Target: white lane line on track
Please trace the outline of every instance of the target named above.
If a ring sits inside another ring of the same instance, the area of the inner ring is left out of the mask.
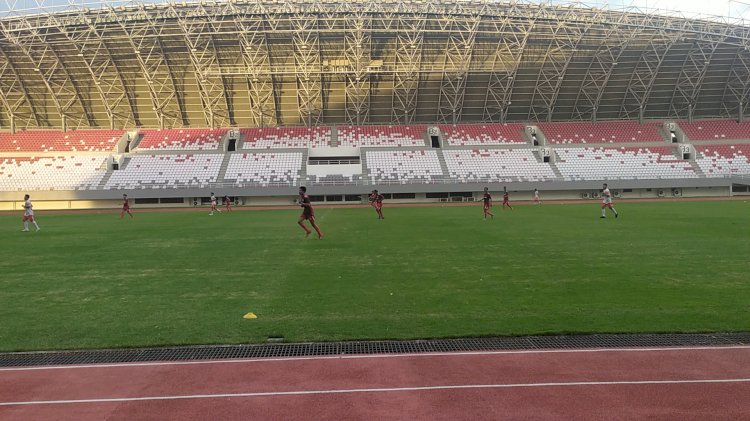
[[[67,400],[49,400],[6,402],[0,402],[0,406],[27,406],[40,405],[108,403],[146,401],[160,401],[194,399],[209,399],[247,397],[262,397],[341,394],[401,392],[447,390],[532,388],[547,387],[574,387],[597,386],[626,385],[662,385],[693,384],[750,383],[750,378],[738,378],[734,379],[704,379],[670,380],[613,381],[567,382],[498,384],[456,385],[421,386],[411,387],[376,388],[313,390],[238,393],[159,396],[81,399]]]
[[[332,355],[323,356],[263,358],[207,360],[152,362],[95,364],[79,365],[37,366],[27,367],[10,367],[0,368],[0,373],[5,372],[47,370],[76,369],[108,368],[153,367],[183,365],[228,364],[256,363],[261,362],[267,363],[291,361],[306,361],[350,359],[412,358],[467,356],[546,354],[623,352],[660,352],[699,351],[750,350],[750,346],[744,345],[742,346],[686,347],[625,348],[562,349],[512,350],[421,353],[388,354]]]

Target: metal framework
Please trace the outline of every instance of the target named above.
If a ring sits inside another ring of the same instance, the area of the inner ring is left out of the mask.
[[[146,80],[148,92],[153,106],[152,111],[156,114],[159,128],[189,126],[184,108],[182,95],[175,82],[174,76],[163,48],[161,37],[167,27],[164,19],[151,15],[142,5],[132,16],[141,19],[139,24],[118,20],[123,30],[127,35],[127,39]]]
[[[719,45],[723,43],[726,37],[717,35],[700,34],[694,42],[686,55],[681,70],[680,75],[677,81],[670,105],[670,116],[677,118],[686,118],[692,122],[693,117],[693,112],[705,77],[708,71],[710,64],[712,58]]]
[[[722,106],[722,115],[725,117],[736,118],[741,122],[744,120],[750,100],[750,44],[738,51],[732,63],[723,96]]]
[[[425,15],[409,17],[398,15],[398,30],[396,37],[393,94],[392,93],[391,119],[396,124],[411,124],[415,119],[415,114],[417,106],[421,64],[423,52],[426,19]]]
[[[275,23],[266,15],[257,15],[241,16],[242,11],[236,7],[236,3],[230,3],[230,11],[242,17],[234,20],[240,45],[242,61],[246,73],[245,78],[248,95],[251,124],[256,127],[274,126],[278,120],[276,98],[274,92],[274,79],[271,71],[270,56],[267,39],[268,25]]]
[[[441,0],[422,3],[408,0],[324,0],[221,0],[210,2],[124,5],[93,10],[72,7],[55,14],[16,15],[0,18],[0,128],[14,130],[38,128],[253,126],[340,124],[389,124],[530,121],[718,117],[744,118],[750,97],[750,29],[734,21],[716,22],[655,14],[632,8],[624,11],[488,0]]]
[[[293,28],[294,57],[295,61],[297,90],[297,102],[299,113],[298,123],[312,126],[320,124],[323,115],[322,80],[321,70],[322,66],[320,58],[318,28],[318,16],[311,14],[296,14],[292,20]]]
[[[679,38],[679,33],[670,33],[661,29],[651,40],[643,51],[642,55],[633,72],[623,98],[620,110],[619,117],[625,119],[636,119],[643,120],[649,97],[654,83],[664,60],[673,45]]]
[[[196,81],[198,82],[198,90],[205,119],[205,124],[209,127],[226,127],[234,123],[229,111],[228,91],[222,76],[209,71],[219,66],[219,61],[212,34],[216,33],[221,25],[221,10],[209,10],[199,2],[192,14],[182,14],[173,9],[184,36]]]
[[[590,25],[568,25],[565,20],[553,20],[544,25],[550,32],[550,39],[544,60],[540,68],[529,110],[529,119],[535,121],[551,121],[557,97],[560,92],[560,88],[570,62],[576,52],[576,48],[583,38]]]
[[[369,120],[371,79],[369,69],[371,62],[371,15],[360,12],[348,19],[347,24],[351,25],[346,32],[344,43],[348,71],[346,75],[345,99],[346,123],[361,125]]]
[[[439,22],[441,31],[450,31],[445,50],[436,121],[446,123],[458,123],[461,119],[464,101],[466,82],[468,78],[475,41],[480,20],[478,14],[465,17],[460,17],[443,22]]]
[[[589,119],[595,122],[597,118],[597,112],[609,80],[618,61],[630,42],[637,36],[637,28],[620,28],[613,26],[608,28],[602,35],[612,43],[604,43],[597,48],[582,80],[575,103],[574,111],[571,116],[571,120],[584,120]]]
[[[0,49],[0,101],[4,107],[7,113],[7,121],[0,120],[0,127],[6,126],[13,132],[18,128],[23,129],[42,126],[41,122],[35,109],[23,80],[18,73],[10,59],[2,49]]]
[[[494,22],[495,31],[508,34],[499,41],[492,57],[492,69],[490,73],[483,108],[483,117],[481,121],[506,123],[508,109],[512,104],[511,99],[513,86],[521,61],[522,55],[534,26],[535,20],[517,22],[509,17]]]
[[[114,61],[101,32],[103,28],[86,15],[86,22],[84,27],[71,30],[61,25],[59,29],[76,49],[78,57],[81,57],[105,109],[110,129],[121,127],[131,127],[135,125],[139,125],[138,112],[135,104],[134,93],[127,89],[121,74]],[[109,18],[114,17],[110,13]]]

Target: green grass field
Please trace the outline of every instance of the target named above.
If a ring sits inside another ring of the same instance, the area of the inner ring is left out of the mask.
[[[359,339],[390,339],[595,332],[750,331],[750,202],[620,203],[621,218],[600,220],[598,204],[519,206],[512,212],[496,209],[495,221],[482,221],[481,206],[385,208],[386,221],[378,221],[372,208],[316,210],[325,240],[306,239],[295,223],[299,210],[241,211],[209,217],[206,212],[136,213],[135,220],[119,220],[119,214],[37,215],[43,231],[22,234],[19,214],[0,215],[0,351],[264,342],[269,337],[283,337],[287,341],[321,341]],[[246,312],[257,313],[257,320],[242,319]]]

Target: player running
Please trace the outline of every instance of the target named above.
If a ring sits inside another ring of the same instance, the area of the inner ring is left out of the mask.
[[[382,210],[384,195],[380,194],[377,190],[373,190],[369,197],[371,204],[375,209],[379,219],[384,219],[384,216]]]
[[[24,195],[24,211],[23,222],[24,228],[22,232],[29,232],[29,221],[33,223],[36,228],[36,231],[39,231],[40,229],[34,217],[33,205],[28,194]]]
[[[494,219],[494,214],[490,212],[490,208],[492,207],[492,198],[489,192],[487,187],[484,188],[483,197],[483,207],[484,217],[485,221],[488,215],[493,219]]]
[[[214,213],[214,211],[218,211],[219,213],[223,212],[221,210],[217,208],[217,199],[213,192],[211,192],[210,200],[211,202],[211,207],[209,215],[212,216]]]
[[[503,202],[503,210],[504,210],[506,206],[512,210],[513,210],[512,206],[510,205],[509,198],[509,194],[507,190],[507,187],[504,187]]]
[[[299,200],[298,202],[303,209],[303,211],[299,218],[298,223],[302,229],[306,232],[306,238],[310,235],[311,231],[304,225],[303,221],[308,220],[317,233],[320,240],[323,236],[320,230],[315,221],[314,211],[309,197],[306,193],[306,187],[300,185],[299,192]]]
[[[123,201],[122,205],[121,216],[120,218],[122,219],[124,218],[124,214],[127,213],[132,218],[133,218],[133,214],[131,213],[130,208],[129,202],[127,194],[123,194]]]
[[[535,187],[534,192],[534,204],[537,205],[541,205],[542,202],[541,202],[539,194],[539,192]]]
[[[600,218],[606,218],[606,209],[609,208],[614,214],[617,219],[619,215],[613,205],[611,194],[607,184],[603,184],[602,196],[603,198],[601,208],[601,212],[602,214]]]
[[[231,204],[231,200],[229,196],[227,195],[225,195],[223,201],[224,199],[225,208],[227,212],[231,212],[232,211]]]

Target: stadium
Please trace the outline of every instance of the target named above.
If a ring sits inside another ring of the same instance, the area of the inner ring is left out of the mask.
[[[231,0],[227,1],[65,3],[22,0],[0,11],[0,255],[0,419],[545,419],[744,419],[750,410],[750,319],[748,261],[750,174],[750,24],[740,18],[668,13],[641,8],[483,0]],[[310,237],[309,221],[323,230]]]

